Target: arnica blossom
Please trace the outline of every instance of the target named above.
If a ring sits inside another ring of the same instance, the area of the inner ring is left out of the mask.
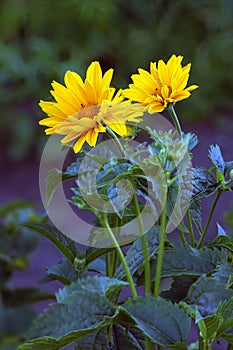
[[[91,146],[95,146],[97,141],[98,134],[106,131],[106,125],[120,136],[126,136],[130,130],[126,122],[138,122],[142,119],[137,118],[142,115],[142,110],[128,101],[124,101],[120,90],[115,95],[115,88],[110,87],[113,73],[113,69],[109,69],[103,76],[99,62],[92,62],[88,68],[86,74],[86,79],[83,81],[79,74],[71,71],[66,71],[64,79],[66,87],[54,81],[51,83],[53,90],[50,91],[56,101],[54,102],[40,101],[39,106],[49,116],[38,123],[49,128],[45,130],[47,135],[54,134],[66,135],[61,141],[64,144],[76,140],[73,146],[75,153],[80,151],[85,141]]]
[[[163,60],[160,60],[150,64],[150,72],[143,69],[138,69],[139,74],[133,74],[132,76],[133,84],[130,84],[128,89],[123,90],[124,96],[133,101],[139,102],[144,106],[145,106],[149,113],[161,112],[171,105],[190,96],[190,92],[199,87],[196,85],[192,85],[188,87],[187,86],[191,64],[187,64],[186,66],[182,67],[181,63],[184,57],[180,56],[172,55],[166,64]]]

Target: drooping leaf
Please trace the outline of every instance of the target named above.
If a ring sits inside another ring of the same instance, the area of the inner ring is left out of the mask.
[[[122,310],[126,311],[134,321],[138,329],[139,329],[154,342],[163,346],[170,347],[174,349],[178,348],[181,349],[186,349],[185,342],[187,339],[190,327],[190,317],[177,305],[171,303],[161,298],[155,298],[151,296],[145,296],[143,297],[139,297],[127,300],[121,307]]]
[[[77,273],[75,270],[73,265],[69,260],[65,259],[58,263],[51,266],[52,267],[47,268],[47,273],[53,280],[57,280],[64,284],[69,285],[74,281],[77,279]]]
[[[214,166],[223,174],[224,174],[225,168],[225,163],[219,146],[217,145],[211,145],[209,151],[209,156]]]
[[[136,270],[143,266],[144,260],[144,256],[142,243],[141,238],[138,238],[132,245],[129,249],[125,257],[127,263],[131,274],[135,274]],[[153,227],[153,228],[149,230],[146,234],[147,245],[148,249],[148,253],[149,257],[152,257],[155,253],[158,248],[158,243],[159,243],[158,239],[159,233],[159,227]],[[114,277],[118,279],[122,279],[126,277],[125,271],[122,265],[119,265],[116,272]]]
[[[203,318],[204,317],[208,316],[215,312],[220,302],[227,300],[233,297],[233,290],[227,289],[225,287],[222,283],[211,277],[207,277],[203,275],[193,284],[191,286],[188,293],[186,300],[187,303],[193,305],[197,305],[199,311]]]
[[[47,224],[25,224],[25,226],[31,229],[40,233],[47,238],[57,246],[57,247],[67,258],[69,260],[72,262],[77,254],[77,250],[75,242],[66,236],[55,227]]]
[[[196,200],[192,200],[190,206],[190,212],[191,218],[197,228],[200,234],[202,231],[202,220],[201,205],[200,201]]]
[[[212,173],[207,170],[207,169],[200,167],[195,167],[193,173],[193,199],[197,200],[208,197],[208,196],[212,194],[218,189],[219,185],[216,181],[216,180]]]
[[[49,173],[46,179],[46,207],[48,207],[51,201],[53,195],[59,184],[62,183],[62,171],[61,171],[57,169],[52,169],[48,171],[50,172]]]
[[[37,319],[28,334],[28,343],[23,344],[19,349],[24,350],[29,349],[38,350],[43,348],[52,350],[61,349],[67,345],[77,341],[81,337],[87,335],[112,323],[118,312],[114,306],[104,294],[113,284],[122,283],[121,281],[113,281],[107,278],[102,278],[90,277],[87,279],[78,281],[71,285],[66,287],[57,294],[58,303],[52,304],[50,308],[41,316]]]

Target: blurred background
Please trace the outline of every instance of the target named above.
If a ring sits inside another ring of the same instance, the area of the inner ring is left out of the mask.
[[[43,212],[39,193],[38,170],[41,153],[47,140],[42,127],[38,126],[38,122],[44,115],[38,106],[39,99],[50,100],[50,84],[53,79],[63,84],[63,76],[67,69],[78,71],[83,77],[90,61],[99,60],[104,71],[112,67],[115,71],[113,85],[118,88],[124,88],[128,86],[131,74],[136,72],[138,67],[149,69],[149,61],[166,60],[173,54],[184,56],[183,64],[192,63],[190,84],[197,84],[201,87],[193,93],[191,98],[178,104],[176,108],[184,130],[197,133],[200,142],[195,151],[194,165],[210,167],[208,156],[208,145],[219,143],[226,161],[232,160],[233,106],[232,94],[233,90],[233,0],[225,0],[101,0],[0,0],[0,100],[1,106],[0,129],[0,180],[1,184],[0,205],[16,199],[34,201],[37,211]],[[45,273],[45,267],[59,260],[60,255],[46,240],[42,241],[31,259],[31,268],[15,277],[18,285],[34,285]],[[231,193],[227,193],[218,205],[216,220],[224,227],[226,218],[229,225],[233,226],[233,215],[228,213],[232,199]],[[211,200],[203,208],[204,214],[209,212]],[[212,234],[216,234],[216,224],[211,226]]]

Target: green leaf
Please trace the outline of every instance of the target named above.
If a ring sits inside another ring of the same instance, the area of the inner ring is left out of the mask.
[[[71,285],[66,287],[57,294],[58,303],[54,304],[41,316],[37,319],[28,334],[29,342],[23,345],[18,349],[23,350],[29,349],[38,350],[44,349],[60,349],[67,345],[77,341],[81,337],[87,335],[112,323],[118,312],[114,306],[104,294],[108,292],[112,288],[119,284],[123,285],[123,282],[104,278],[90,277],[86,279],[78,281]]]
[[[138,329],[139,329],[154,342],[163,346],[175,348],[186,349],[185,343],[188,336],[191,322],[189,316],[177,305],[169,302],[161,298],[155,298],[151,296],[146,296],[142,297],[127,300],[120,308],[128,313],[128,314],[134,321]],[[176,348],[176,343],[179,343]]]
[[[138,329],[134,328],[127,328],[122,325],[114,325],[112,328],[112,334],[108,335],[106,329],[102,329],[95,332],[86,337],[81,338],[78,342],[78,346],[77,346],[76,350],[95,350],[99,349],[104,350],[109,350],[109,342],[111,342],[112,349],[127,350],[145,350],[145,340],[143,335]]]
[[[194,168],[193,177],[193,199],[197,200],[200,199],[205,198],[212,194],[218,189],[219,185],[216,181],[215,177],[207,169],[200,167],[196,167]]]
[[[211,145],[209,151],[209,156],[214,166],[223,174],[224,174],[225,168],[225,163],[219,146],[217,145]]]
[[[106,328],[102,328],[89,335],[81,338],[77,343],[77,348],[76,346],[75,350],[93,350],[98,349],[105,350],[109,350],[109,341],[108,337],[107,330]]]
[[[230,162],[225,162],[225,172],[227,176],[229,173],[230,173],[233,168],[233,161],[228,161]]]
[[[225,236],[226,235],[221,235],[216,238],[211,242],[207,245],[210,247],[220,247],[225,248],[232,252],[233,252],[233,237]]]
[[[52,277],[53,280],[57,280],[64,284],[69,285],[74,281],[77,279],[77,273],[75,270],[73,265],[69,260],[65,259],[60,262],[51,266],[52,267],[47,268],[47,274]]]
[[[55,227],[47,224],[25,224],[24,226],[38,232],[47,238],[56,245],[59,250],[66,256],[69,261],[73,262],[74,259],[78,252],[76,246],[75,242],[66,236]]]
[[[58,302],[61,302],[75,292],[82,289],[93,290],[101,295],[108,296],[119,286],[121,288],[128,285],[128,283],[112,278],[111,279],[107,277],[99,277],[96,276],[92,277],[86,277],[88,278],[78,280],[70,285],[62,289],[56,294]]]
[[[199,311],[203,318],[204,317],[208,316],[215,312],[217,308],[219,303],[229,299],[233,297],[233,290],[226,289],[222,283],[213,278],[202,275],[190,288],[186,300],[187,304],[197,305]]]
[[[56,189],[61,182],[62,184],[62,171],[61,171],[57,169],[51,169],[50,171],[49,169],[49,174],[47,178],[46,179],[46,207],[48,207],[51,201],[53,195]]]
[[[202,227],[202,218],[201,205],[200,201],[196,200],[192,200],[194,201],[191,201],[190,210],[189,208],[192,220],[197,228],[200,234],[203,230]]]
[[[161,276],[164,278],[167,277],[190,276],[196,277],[200,276],[205,273],[209,273],[215,269],[217,265],[223,261],[227,261],[227,255],[225,251],[221,251],[217,249],[206,248],[199,250],[194,248],[190,246],[181,246],[177,245],[172,249],[166,249],[164,252],[164,256]],[[155,278],[156,264],[156,260],[151,261],[151,279],[154,280]],[[140,278],[139,283],[142,284],[144,283],[144,274]]]
[[[218,337],[223,337],[223,334],[230,335],[231,335],[233,339],[233,298],[230,299],[230,300],[222,302],[218,306],[216,313],[222,317],[224,322],[222,324],[219,328],[218,331]]]
[[[86,265],[90,264],[93,261],[104,255],[105,255],[109,252],[110,252],[115,249],[113,248],[102,248],[88,247],[85,252],[86,260]]]
[[[132,245],[129,249],[125,257],[127,263],[131,274],[134,274],[136,271],[138,269],[143,265],[144,261],[144,256],[141,238],[138,238]],[[146,237],[148,250],[149,259],[150,258],[154,255],[158,248],[158,245],[159,227],[155,227],[151,229],[146,233]],[[116,272],[114,277],[118,279],[122,279],[125,278],[125,271],[122,265],[119,265]]]
[[[211,275],[213,277],[222,283],[228,288],[232,287],[231,286],[233,273],[233,264],[228,262],[225,262],[217,266],[217,271]]]

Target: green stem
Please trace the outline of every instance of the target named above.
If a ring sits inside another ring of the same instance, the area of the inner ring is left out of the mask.
[[[149,293],[150,295],[150,266],[148,250],[147,243],[144,226],[143,223],[139,206],[138,200],[136,194],[134,193],[133,197],[133,201],[136,212],[140,230],[141,235],[141,239],[143,248],[145,264],[145,288],[147,296]]]
[[[112,137],[116,144],[120,153],[123,158],[125,157],[125,152],[123,147],[115,133],[107,126],[105,127],[109,135]]]
[[[111,259],[110,263],[111,267],[111,273],[110,277],[113,277],[115,273],[117,268],[118,258],[117,251],[115,250],[113,250],[111,254]]]
[[[159,293],[161,278],[162,267],[164,250],[164,245],[166,234],[166,204],[165,207],[163,209],[161,216],[160,233],[159,240],[159,244],[157,258],[156,273],[155,277],[154,292],[154,296],[157,297],[159,296]]]
[[[192,222],[191,217],[190,211],[188,208],[186,215],[189,229],[190,237],[190,243],[192,247],[195,247],[195,243],[194,234]]]
[[[136,297],[137,295],[136,289],[134,283],[133,278],[131,274],[127,263],[124,255],[120,247],[110,226],[109,225],[106,213],[103,213],[103,220],[105,228],[108,230],[109,235],[112,240],[113,243],[116,248],[118,255],[125,270],[127,278],[131,291],[133,297]]]
[[[205,237],[207,231],[209,227],[211,220],[213,216],[214,211],[218,201],[222,192],[218,192],[216,196],[212,206],[206,223],[200,238],[197,244],[197,246],[198,250],[201,246]]]
[[[171,116],[177,131],[180,137],[182,137],[182,130],[180,125],[179,120],[176,113],[173,105],[170,105],[170,107],[168,109],[170,116]]]
[[[110,253],[107,253],[106,256],[106,276],[110,277]]]
[[[188,245],[187,244],[187,242],[183,232],[180,230],[179,231],[179,235],[180,233],[181,240],[184,246]]]

